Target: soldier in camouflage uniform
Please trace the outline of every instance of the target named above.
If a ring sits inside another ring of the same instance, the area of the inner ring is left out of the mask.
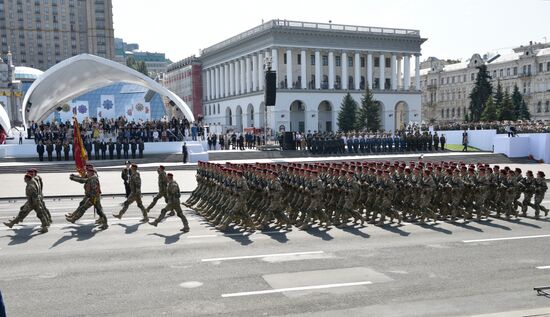
[[[38,170],[34,168],[30,170],[33,176],[33,180],[35,181],[39,190],[39,199],[42,209],[47,220],[51,225],[52,221],[51,214],[49,210],[46,206],[44,201],[43,190],[43,183],[42,179],[38,174]]]
[[[70,175],[70,179],[73,181],[84,184],[85,195],[78,208],[72,213],[66,215],[66,220],[69,222],[74,223],[83,216],[86,210],[93,206],[99,215],[99,219],[95,222],[99,225],[99,230],[104,230],[108,228],[107,218],[103,212],[101,204],[101,192],[99,179],[93,167],[94,166],[87,166],[86,171],[86,177],[82,177],[72,174]]]
[[[140,175],[138,171],[138,167],[134,162],[131,166],[130,181],[129,180],[131,190],[130,194],[126,200],[123,204],[123,207],[119,213],[120,214],[112,214],[116,218],[121,219],[123,215],[127,210],[130,205],[135,201],[142,212],[143,217],[140,222],[148,222],[147,212],[145,208],[142,203],[141,196],[141,180]]]
[[[164,198],[166,202],[167,200],[167,196],[166,192],[167,188],[167,178],[164,165],[160,165],[157,170],[158,174],[158,186],[159,190],[158,194],[154,197],[152,202],[150,204],[146,209],[147,214],[155,205],[160,198]]]
[[[10,228],[23,221],[30,212],[30,211],[34,210],[41,222],[41,229],[37,232],[44,233],[48,232],[49,223],[41,206],[39,195],[39,190],[36,183],[33,179],[33,174],[27,173],[24,178],[26,185],[26,189],[25,189],[27,201],[20,209],[20,211],[17,216],[13,219],[3,224]]]
[[[161,211],[159,217],[152,222],[150,224],[156,227],[164,218],[168,211],[175,211],[178,217],[182,220],[183,224],[183,228],[180,230],[185,233],[189,232],[189,227],[188,222],[180,206],[180,197],[181,195],[179,186],[173,178],[173,174],[169,172],[166,176],[167,185],[165,194],[166,196],[167,204]]]
[[[544,172],[540,171],[537,173],[537,177],[534,182],[535,192],[534,200],[534,204],[533,208],[535,209],[535,218],[539,219],[541,209],[547,217],[549,210],[545,207],[541,205],[544,198],[546,192],[548,188],[546,183],[545,176]]]

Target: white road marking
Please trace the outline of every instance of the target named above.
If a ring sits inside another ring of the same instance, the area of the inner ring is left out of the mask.
[[[321,254],[325,252],[323,251],[309,251],[307,252],[283,253],[277,254],[267,254],[261,255],[243,256],[235,257],[215,258],[203,259],[200,261],[205,262],[213,262],[217,261],[236,260],[243,259],[264,258],[268,257],[289,256],[295,255],[316,254]]]
[[[246,296],[267,294],[276,293],[295,291],[299,291],[321,289],[345,287],[364,285],[369,285],[373,283],[369,281],[363,281],[361,282],[341,283],[337,284],[333,284],[317,285],[300,287],[286,288],[268,290],[258,291],[245,292],[224,294],[220,296],[224,298]]]
[[[538,266],[540,267],[535,267],[538,269],[550,269],[550,266]]]
[[[200,238],[207,238],[218,237],[219,235],[214,234],[212,235],[200,235],[190,236],[186,237],[189,239]]]
[[[550,237],[550,235],[535,235],[531,236],[523,236],[511,237],[495,238],[483,239],[467,240],[463,240],[464,243],[486,242],[494,241],[513,240],[527,239],[540,238],[546,238]]]

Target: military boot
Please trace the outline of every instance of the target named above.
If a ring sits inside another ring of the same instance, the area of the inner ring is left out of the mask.
[[[12,220],[11,220],[7,222],[3,222],[3,224],[10,228],[11,228],[16,224],[17,224],[16,220],[14,219]]]
[[[159,222],[156,220],[153,221],[148,223],[151,225],[157,227],[157,226]]]
[[[48,231],[48,227],[46,226],[42,226],[40,230],[38,230],[38,233],[42,233],[41,234],[49,232]]]

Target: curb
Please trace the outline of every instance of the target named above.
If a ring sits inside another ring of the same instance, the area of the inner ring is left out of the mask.
[[[82,195],[55,195],[51,196],[47,196],[43,197],[45,199],[68,199],[81,198],[84,196]],[[0,197],[0,202],[6,201],[8,202],[20,200],[24,200],[28,199],[24,196],[20,196],[22,197]],[[107,194],[101,196],[103,197],[125,197],[125,194],[121,193],[116,193],[118,194]],[[157,192],[151,192],[149,193],[142,193],[142,197],[150,195],[153,196],[157,194]],[[181,194],[188,194],[192,193],[192,191],[180,191]]]

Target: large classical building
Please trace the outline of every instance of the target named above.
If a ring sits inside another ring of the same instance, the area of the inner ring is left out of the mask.
[[[110,59],[114,59],[114,37],[111,0],[0,0],[0,53],[5,56],[11,49],[14,65],[28,66],[45,70],[63,60],[81,53],[89,53]]]
[[[422,91],[422,118],[427,122],[458,122],[463,121],[468,110],[470,101],[469,95],[474,85],[479,65],[486,65],[494,90],[499,81],[505,91],[511,94],[515,85],[517,85],[527,104],[533,119],[550,119],[550,44],[531,43],[528,45],[515,48],[509,52],[500,54],[496,53],[481,55],[475,54],[469,59],[463,62],[450,64],[436,58],[431,58],[425,63],[426,67],[420,70],[420,80]]]
[[[381,121],[385,130],[393,130],[407,122],[421,120],[419,81],[411,82],[411,70],[419,77],[421,44],[425,41],[416,30],[301,22],[284,20],[272,20],[201,51],[203,94],[203,110],[205,122],[210,125],[212,131],[241,130],[248,127],[262,128],[267,117],[267,126],[274,131],[338,131],[337,117],[343,98],[348,91],[359,103],[366,85],[374,91],[374,97],[382,103]],[[271,57],[273,70],[277,71],[277,98],[275,107],[264,107],[264,60]]]

